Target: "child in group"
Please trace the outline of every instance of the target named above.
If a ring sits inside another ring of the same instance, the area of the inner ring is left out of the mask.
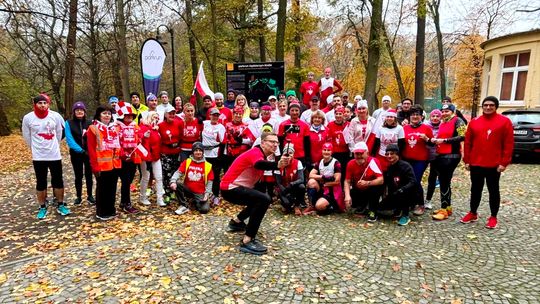
[[[180,204],[179,208],[174,213],[181,215],[189,212],[187,199],[194,199],[194,205],[196,210],[202,214],[208,213],[210,209],[210,201],[212,194],[212,187],[214,177],[211,164],[204,159],[204,145],[200,142],[194,142],[192,148],[192,154],[189,158],[182,162],[178,170],[173,175],[170,180],[170,188],[175,192]]]

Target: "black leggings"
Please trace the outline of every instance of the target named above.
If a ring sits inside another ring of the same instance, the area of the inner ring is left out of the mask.
[[[491,216],[496,217],[498,213],[500,205],[500,199],[499,182],[501,173],[497,171],[497,168],[489,168],[472,166],[470,167],[471,189],[471,197],[470,204],[471,212],[476,214],[481,200],[482,192],[484,185],[484,181],[486,182],[489,194],[489,201]]]
[[[122,161],[122,166],[119,173],[121,182],[121,197],[120,208],[132,206],[131,201],[130,194],[131,196],[130,190],[130,186],[134,179],[137,165],[135,163],[126,161]]]
[[[237,216],[239,220],[243,221],[249,218],[245,235],[252,238],[255,238],[260,226],[260,225],[271,202],[269,195],[256,190],[244,187],[238,187],[230,190],[222,190],[222,197],[229,202],[238,205],[246,206]]]
[[[62,172],[62,165],[61,160],[47,161],[39,161],[33,160],[33,166],[36,177],[36,191],[45,191],[47,188],[47,174],[50,169],[51,175],[51,184],[54,189],[62,189],[64,188]]]
[[[285,190],[284,192],[280,192],[279,195],[281,205],[289,211],[291,211],[295,207],[300,207],[305,205],[304,196],[305,198],[306,188],[304,184],[298,184],[294,186]]]
[[[451,205],[451,181],[455,170],[460,161],[460,157],[450,158],[452,157],[447,157],[443,156],[438,156],[435,161],[436,169],[439,174],[440,189],[441,197],[441,208],[445,208]]]
[[[219,158],[206,158],[206,162],[207,160],[211,165],[212,163],[212,169],[214,177],[213,182],[212,188],[212,192],[215,197],[218,197],[220,192],[219,189],[221,178],[220,174],[223,166],[222,162],[224,161]]]
[[[92,173],[88,155],[84,153],[78,153],[70,149],[70,158],[72,165],[75,177],[75,185],[77,198],[82,198],[82,186],[83,172],[85,178],[87,194],[88,197],[92,196],[93,182],[93,175]]]
[[[431,161],[430,160],[429,167],[430,167],[428,179],[428,184],[427,189],[426,200],[431,201],[432,198],[436,187],[436,182],[438,177],[438,173],[435,166],[435,160]]]
[[[116,216],[116,210],[115,205],[118,176],[121,169],[114,169],[110,171],[102,171],[97,178],[96,197],[96,214],[101,217],[110,216]]]

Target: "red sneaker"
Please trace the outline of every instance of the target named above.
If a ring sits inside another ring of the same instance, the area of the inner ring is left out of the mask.
[[[496,217],[490,216],[488,219],[485,227],[489,229],[493,229],[497,227],[498,222]]]
[[[467,223],[476,222],[478,219],[478,215],[471,212],[469,212],[462,218],[461,218],[460,222],[463,223]]]
[[[131,184],[130,187],[130,191],[133,192],[138,192],[138,189],[136,185],[135,184]]]

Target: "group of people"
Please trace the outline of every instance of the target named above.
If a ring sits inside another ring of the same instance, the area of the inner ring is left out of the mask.
[[[71,212],[63,200],[63,180],[59,144],[65,134],[75,177],[76,205],[82,203],[82,180],[85,176],[88,203],[96,204],[96,217],[104,221],[116,217],[116,197],[118,178],[121,182],[120,209],[128,213],[138,212],[130,198],[137,170],[140,176],[139,203],[151,206],[151,194],[155,192],[155,203],[160,206],[178,203],[176,214],[181,215],[193,209],[205,214],[223,199],[234,204],[246,205],[244,209],[228,223],[229,230],[246,232],[240,246],[240,251],[260,255],[268,250],[256,237],[261,222],[275,196],[285,212],[302,215],[352,211],[374,222],[383,214],[396,216],[398,225],[405,226],[410,222],[410,213],[420,216],[433,207],[432,199],[436,182],[440,183],[440,207],[432,213],[433,220],[444,220],[452,215],[452,176],[462,158],[471,174],[471,193],[470,210],[460,221],[464,223],[476,221],[483,185],[487,182],[491,212],[486,228],[496,228],[500,202],[499,177],[511,161],[513,145],[513,129],[510,121],[496,112],[500,101],[493,96],[486,97],[482,103],[483,115],[468,123],[447,97],[441,107],[426,114],[423,108],[406,97],[394,110],[389,95],[382,98],[382,107],[370,113],[367,101],[358,95],[351,101],[337,80],[331,77],[331,70],[326,68],[324,77],[318,83],[313,80],[314,74],[310,72],[307,81],[300,87],[301,101],[292,90],[270,97],[265,101],[248,101],[246,97],[230,89],[225,96],[221,93],[203,97],[203,106],[198,108],[176,96],[172,104],[165,90],[156,96],[150,92],[144,105],[138,92],[131,93],[129,104],[112,95],[106,104],[98,106],[92,120],[88,119],[85,103],[78,101],[73,106],[72,118],[64,122],[59,114],[49,110],[50,99],[45,93],[34,98],[34,110],[23,118],[23,135],[32,151],[37,182],[38,218],[43,219],[47,214],[47,171],[51,170],[52,182],[58,212],[64,216]],[[426,194],[421,178],[430,166]],[[92,196],[93,176],[97,179],[96,196]]]

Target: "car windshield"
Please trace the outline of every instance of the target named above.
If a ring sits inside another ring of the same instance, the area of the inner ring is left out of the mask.
[[[540,124],[540,113],[506,113],[505,116],[506,116],[511,120],[513,125],[522,124]]]

